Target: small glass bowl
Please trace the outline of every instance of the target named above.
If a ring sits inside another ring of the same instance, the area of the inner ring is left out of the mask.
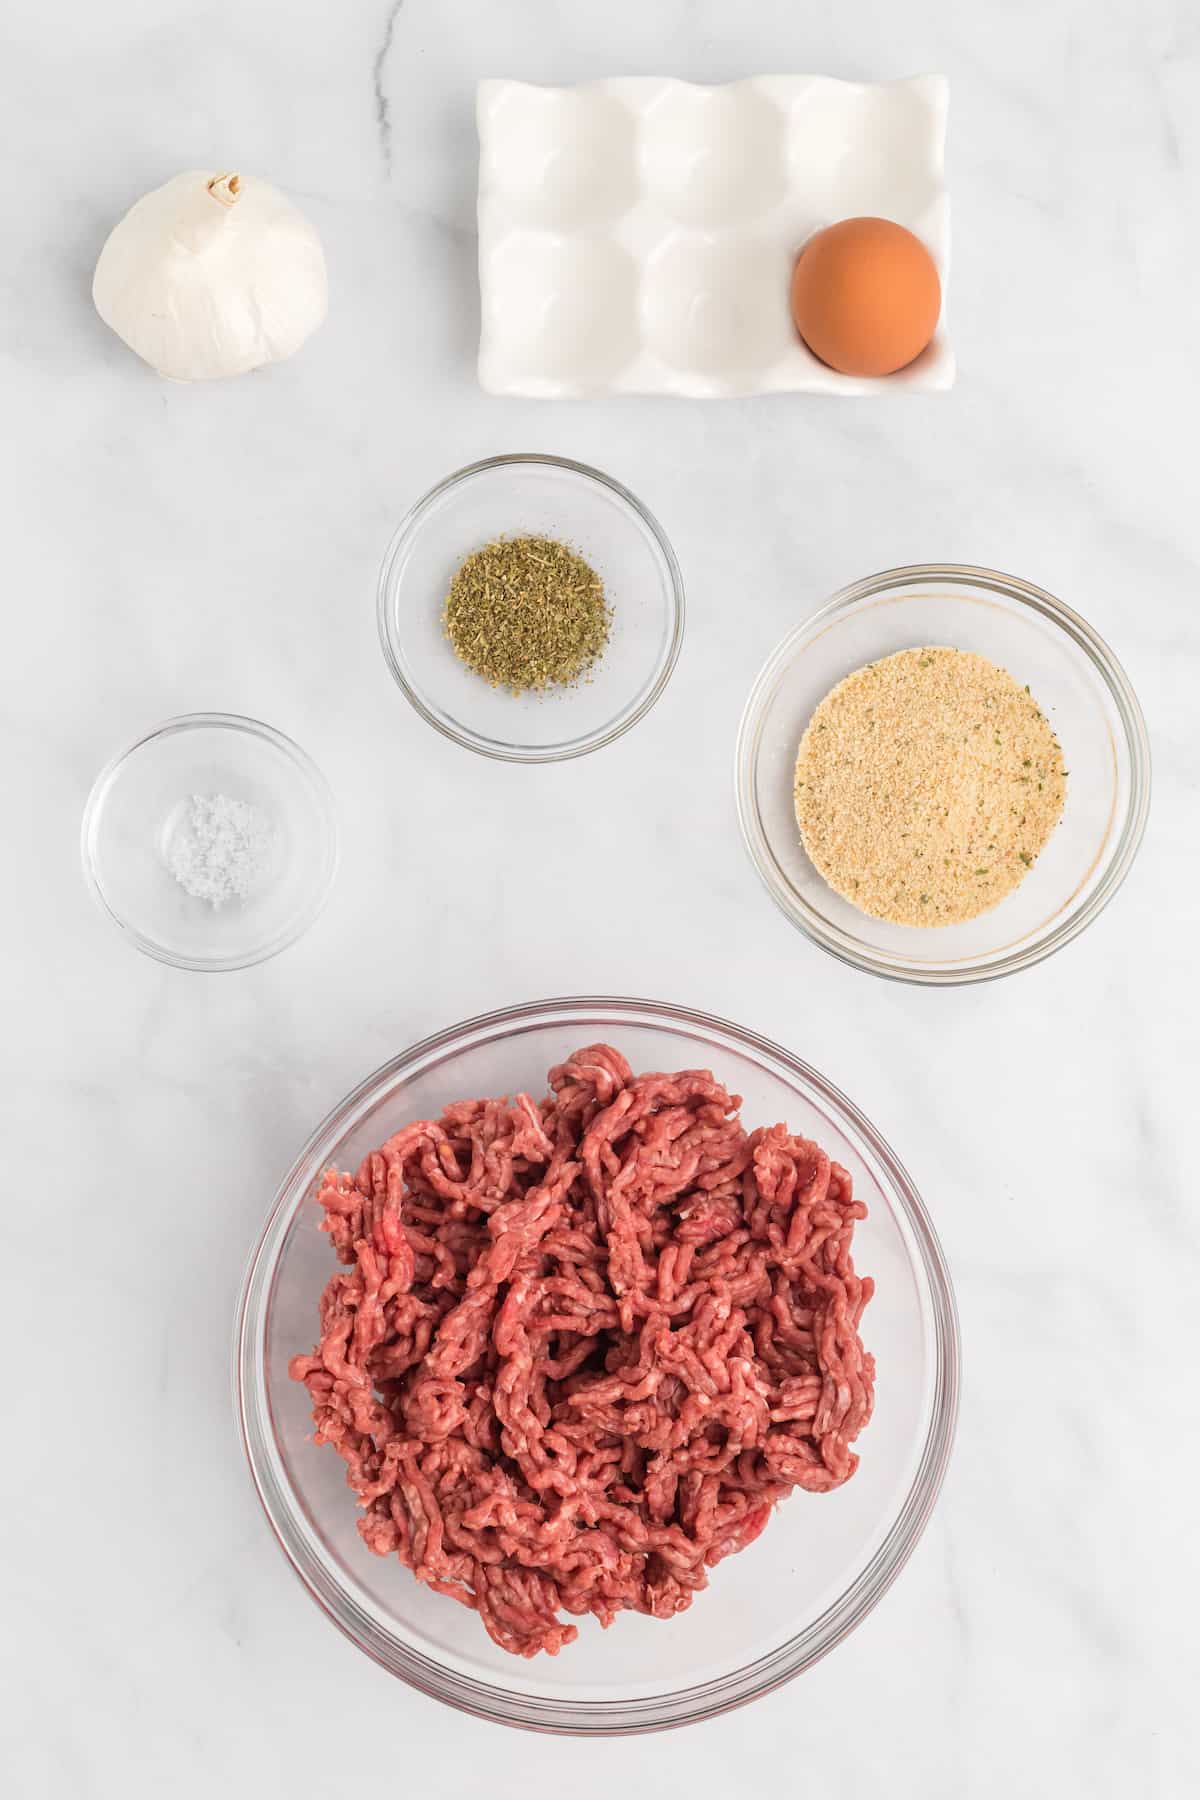
[[[232,970],[264,961],[295,942],[318,915],[329,893],[337,865],[337,825],[332,795],[320,771],[293,741],[265,724],[235,715],[204,713],[170,719],[117,756],[97,777],[83,815],[81,845],[85,877],[96,901],[138,948],[165,963],[198,971]],[[270,828],[261,875],[247,896],[215,906],[184,891],[168,864],[170,845],[193,796],[224,795],[257,808]]]
[[[512,762],[537,763],[580,757],[613,741],[646,714],[666,687],[681,647],[685,613],[683,583],[671,546],[655,519],[627,489],[595,469],[556,457],[518,454],[481,461],[447,477],[410,510],[388,547],[379,578],[378,619],[383,650],[395,679],[418,712],[445,736],[483,755]],[[593,668],[576,686],[520,695],[491,687],[457,658],[443,630],[443,607],[453,576],[464,558],[500,536],[549,536],[578,551],[601,576],[613,614],[609,644]]]
[[[738,735],[735,776],[739,820],[752,859],[770,894],[792,922],[830,953],[865,971],[918,984],[951,985],[992,979],[1033,965],[1076,937],[1113,897],[1135,859],[1149,808],[1150,749],[1143,717],[1127,678],[1108,647],[1082,618],[1048,593],[1018,578],[967,565],[916,565],[871,576],[845,589],[788,636],[769,657],[749,696]],[[1027,878],[993,909],[963,923],[925,929],[894,924],[864,915],[828,886],[805,854],[793,806],[794,763],[801,736],[819,700],[849,673],[898,650],[937,644],[979,653],[1008,670],[1042,706],[1063,747],[1068,777],[1064,815]]]
[[[493,1722],[585,1737],[645,1732],[708,1718],[769,1692],[825,1655],[859,1624],[899,1574],[930,1516],[948,1461],[955,1428],[960,1352],[955,1305],[942,1251],[919,1195],[892,1151],[856,1106],[790,1050],[701,1012],[646,1000],[571,997],[520,1005],[465,1022],[417,1044],[366,1079],[320,1125],[283,1181],[250,1262],[235,1331],[235,1396],[251,1475],[275,1535],[299,1578],[333,1623],[382,1667],[434,1698]],[[356,1529],[359,1512],[337,1452],[314,1444],[310,1397],[288,1374],[289,1359],[315,1342],[320,1294],[337,1265],[314,1203],[315,1185],[327,1167],[351,1168],[406,1121],[437,1116],[450,1100],[474,1095],[546,1091],[547,1070],[579,1047],[601,1039],[615,1044],[638,1070],[707,1067],[742,1099],[747,1125],[785,1120],[792,1131],[812,1136],[849,1171],[869,1214],[854,1230],[855,1266],[877,1284],[863,1321],[863,1340],[876,1359],[876,1411],[857,1445],[862,1461],[852,1480],[827,1495],[792,1494],[754,1544],[721,1564],[692,1608],[669,1622],[622,1613],[607,1632],[592,1617],[580,1620],[580,1638],[557,1655],[523,1660],[497,1649],[475,1614],[418,1582],[396,1557],[380,1558],[365,1547]]]

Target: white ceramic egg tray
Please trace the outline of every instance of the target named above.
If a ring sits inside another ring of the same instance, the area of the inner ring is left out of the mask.
[[[482,310],[479,379],[496,394],[548,397],[637,392],[712,397],[795,391],[841,394],[947,389],[954,380],[954,359],[942,318],[933,342],[911,366],[891,377],[861,379],[838,374],[813,356],[796,335],[788,304],[795,255],[813,232],[844,217],[885,216],[915,231],[935,256],[945,292],[950,215],[942,171],[948,86],[941,76],[863,85],[824,78],[774,76],[711,87],[641,76],[560,89],[492,79],[479,84],[479,260]]]

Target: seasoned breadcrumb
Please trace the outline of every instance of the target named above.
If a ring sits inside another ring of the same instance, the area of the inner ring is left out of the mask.
[[[829,886],[871,916],[916,927],[967,921],[997,904],[1025,878],[1063,812],[1066,776],[1059,742],[1035,700],[1009,673],[978,654],[931,645],[900,652],[853,672],[821,700],[801,740],[795,771],[795,808],[805,850]]]

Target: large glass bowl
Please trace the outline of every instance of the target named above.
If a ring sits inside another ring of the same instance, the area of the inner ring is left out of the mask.
[[[943,1256],[919,1195],[891,1151],[855,1106],[794,1054],[738,1027],[690,1010],[637,1000],[571,999],[530,1004],[469,1021],[418,1044],[367,1079],[320,1125],[283,1182],[250,1265],[241,1303],[236,1346],[237,1403],[253,1479],[279,1542],[305,1586],[335,1623],[382,1666],[428,1694],[491,1721],[584,1736],[645,1731],[696,1721],[758,1697],[805,1669],[858,1625],[901,1569],[927,1521],[947,1464],[955,1420],[959,1351],[954,1303]],[[526,1090],[543,1095],[548,1069],[578,1047],[603,1038],[616,1044],[638,1070],[708,1066],[743,1099],[747,1123],[782,1121],[817,1140],[848,1168],[870,1212],[855,1234],[855,1265],[878,1284],[862,1324],[865,1342],[878,1361],[876,1414],[858,1442],[862,1464],[850,1483],[828,1495],[795,1494],[781,1504],[759,1541],[721,1564],[691,1609],[669,1623],[623,1614],[606,1633],[593,1619],[580,1620],[580,1637],[557,1656],[523,1661],[496,1648],[473,1613],[420,1585],[396,1558],[380,1559],[366,1549],[356,1532],[357,1509],[336,1451],[314,1446],[307,1392],[288,1378],[288,1358],[316,1341],[318,1296],[336,1265],[318,1220],[313,1186],[330,1163],[349,1169],[407,1120],[436,1115],[450,1099]]]
[[[474,464],[449,476],[416,504],[399,526],[386,553],[379,578],[378,619],[382,647],[393,676],[416,710],[443,735],[480,754],[510,762],[539,763],[576,758],[613,742],[648,712],[667,685],[682,644],[685,609],[683,583],[673,551],[662,528],[641,502],[617,481],[593,468],[549,455],[511,454]],[[454,574],[465,558],[497,538],[529,535],[554,538],[582,554],[602,579],[612,615],[609,643],[597,662],[575,686],[517,695],[489,684],[457,658],[443,629],[443,608]]]
[[[791,633],[770,656],[751,691],[739,730],[735,775],[739,819],[749,854],[770,894],[791,921],[830,953],[867,972],[920,984],[951,985],[991,979],[1030,966],[1069,942],[1095,918],[1120,887],[1142,839],[1149,807],[1151,751],[1136,695],[1110,649],[1085,620],[1048,593],[1018,578],[971,566],[921,565],[891,570],[848,586]],[[1064,815],[1027,878],[994,908],[965,923],[919,928],[868,917],[828,886],[804,851],[793,805],[794,768],[799,741],[818,703],[845,675],[895,652],[929,644],[979,653],[1008,670],[1040,702],[1063,747],[1068,777]]]

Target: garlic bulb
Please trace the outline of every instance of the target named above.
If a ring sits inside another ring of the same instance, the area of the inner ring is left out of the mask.
[[[239,374],[292,355],[324,319],[327,309],[327,280],[322,246],[314,227],[285,196],[269,185],[240,174],[182,173],[138,201],[113,230],[100,253],[93,282],[93,298],[100,316],[125,342],[162,375],[185,382]]]

